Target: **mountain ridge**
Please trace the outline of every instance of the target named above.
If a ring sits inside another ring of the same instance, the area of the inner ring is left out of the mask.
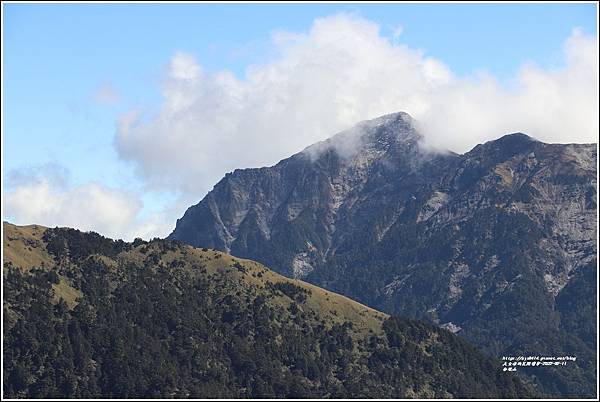
[[[565,396],[595,395],[595,341],[583,341],[560,324],[564,321],[581,321],[585,334],[595,330],[593,300],[579,311],[568,311],[560,300],[563,288],[571,298],[580,293],[594,297],[596,284],[589,282],[596,265],[597,159],[596,144],[547,144],[518,132],[478,145],[464,154],[437,153],[423,147],[413,122],[400,113],[368,121],[333,137],[352,140],[321,142],[311,152],[303,151],[268,168],[246,170],[227,175],[198,203],[187,210],[169,237],[197,246],[209,246],[264,263],[286,276],[300,278],[389,313],[406,315],[451,327],[495,356],[529,349],[538,353],[582,353],[587,378],[583,387],[577,384],[581,372],[571,375],[567,369],[540,380],[552,392]],[[533,346],[532,335],[544,337],[541,346]],[[356,141],[356,134],[367,140]]]
[[[520,381],[516,374],[503,372],[500,360],[487,359],[466,342],[446,331],[415,321],[388,316],[337,294],[279,275],[256,262],[232,257],[211,249],[196,249],[181,243],[162,240],[125,242],[67,228],[19,227],[3,222],[4,250],[25,248],[42,256],[36,260],[13,258],[15,253],[8,253],[3,268],[4,300],[4,397],[19,398],[344,398],[451,397],[522,398],[543,396],[531,386]],[[73,303],[67,303],[59,285],[63,283],[79,292]],[[45,259],[52,255],[52,264]]]

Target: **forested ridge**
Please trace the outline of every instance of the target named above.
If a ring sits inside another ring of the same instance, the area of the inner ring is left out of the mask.
[[[485,357],[465,341],[447,331],[413,320],[388,316],[320,288],[283,277],[254,262],[235,258],[210,249],[197,249],[175,242],[160,240],[127,243],[69,229],[39,229],[30,239],[27,231],[5,224],[5,247],[24,248],[20,254],[28,256],[29,265],[5,259],[3,272],[4,300],[4,398],[401,398],[410,397],[519,398],[540,396],[532,386],[523,383],[516,374],[503,372],[500,362]],[[33,259],[36,250],[53,258]]]

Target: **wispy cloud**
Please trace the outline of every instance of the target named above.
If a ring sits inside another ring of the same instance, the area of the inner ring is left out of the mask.
[[[397,25],[392,27],[391,26],[392,40],[395,42],[397,42],[400,38],[404,30],[403,26],[401,25]]]
[[[116,104],[120,99],[119,93],[110,82],[105,82],[98,87],[91,97],[91,100],[95,103],[103,105],[110,106]]]

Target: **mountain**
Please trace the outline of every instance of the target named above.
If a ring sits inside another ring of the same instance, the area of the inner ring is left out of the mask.
[[[5,398],[398,398],[407,397],[526,398],[543,396],[530,385],[524,384],[516,373],[502,371],[502,362],[488,358],[450,332],[417,321],[391,317],[346,298],[298,280],[286,278],[253,261],[236,258],[211,249],[196,249],[181,243],[162,240],[125,242],[66,228],[49,229],[36,225],[21,227],[3,223],[3,300],[4,322],[3,345],[3,389]]]
[[[595,144],[546,144],[519,132],[479,145],[464,154],[434,152],[422,145],[422,138],[411,116],[401,112],[363,122],[270,167],[238,170],[228,174],[198,203],[187,210],[169,237],[195,246],[210,247],[266,264],[283,275],[302,279],[388,313],[422,319],[453,331],[484,349],[490,356],[576,356],[578,360],[565,366],[523,369],[550,394],[566,397],[596,397],[597,300],[597,230],[597,153]]]

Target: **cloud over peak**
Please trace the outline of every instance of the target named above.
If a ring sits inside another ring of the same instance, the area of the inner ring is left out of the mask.
[[[272,35],[271,44],[274,56],[260,64],[249,66],[241,78],[228,70],[208,71],[191,53],[176,52],[166,66],[160,89],[163,97],[159,107],[137,109],[121,114],[113,144],[121,158],[134,164],[147,191],[162,191],[182,195],[176,206],[144,217],[141,196],[95,183],[72,185],[61,179],[60,171],[42,177],[25,172],[13,177],[13,185],[5,195],[5,211],[19,223],[37,223],[53,226],[72,226],[85,230],[94,230],[109,236],[127,238],[166,235],[186,205],[201,198],[225,173],[238,168],[270,165],[352,126],[361,121],[400,111],[410,113],[427,144],[433,148],[464,152],[476,145],[512,132],[522,132],[545,142],[596,142],[598,133],[598,56],[596,39],[577,29],[564,42],[562,66],[545,69],[528,62],[506,83],[483,71],[469,76],[457,76],[444,62],[403,44],[401,27],[393,31],[391,39],[382,35],[376,23],[353,14],[340,14],[315,20],[308,32],[277,32]],[[106,104],[114,103],[119,97],[110,84],[104,84],[95,95],[94,100]]]
[[[131,119],[118,130],[115,141],[119,154],[125,159],[133,161],[150,184],[159,188],[175,188],[191,194],[203,195],[223,174],[236,168],[269,165],[360,121],[397,111],[407,111],[419,122],[427,142],[434,147],[464,152],[478,143],[515,131],[526,132],[541,140],[552,142],[589,142],[596,138],[598,127],[596,87],[598,74],[596,40],[576,30],[565,42],[565,63],[563,67],[547,71],[531,65],[524,65],[509,89],[488,74],[481,73],[471,77],[456,77],[444,63],[381,35],[378,24],[347,13],[315,20],[307,33],[276,32],[271,39],[277,56],[264,64],[249,66],[243,79],[226,70],[213,72],[205,71],[193,56],[182,52],[176,53],[169,64],[162,86],[163,100],[160,111],[145,120]]]
[[[379,28],[374,22],[345,14],[316,20],[309,32],[300,34],[280,32],[273,35],[273,43],[278,56],[267,63],[249,67],[242,79],[228,71],[206,72],[189,54],[177,53],[170,62],[162,87],[164,99],[159,113],[144,121],[139,120],[118,131],[116,138],[117,149],[123,158],[133,161],[149,181],[158,187],[171,186],[200,195],[207,190],[225,173],[239,167],[250,167],[272,164],[359,121],[404,109],[419,109],[422,103],[420,91],[450,79],[450,72],[441,62],[423,56],[421,51],[393,45],[379,34]]]

